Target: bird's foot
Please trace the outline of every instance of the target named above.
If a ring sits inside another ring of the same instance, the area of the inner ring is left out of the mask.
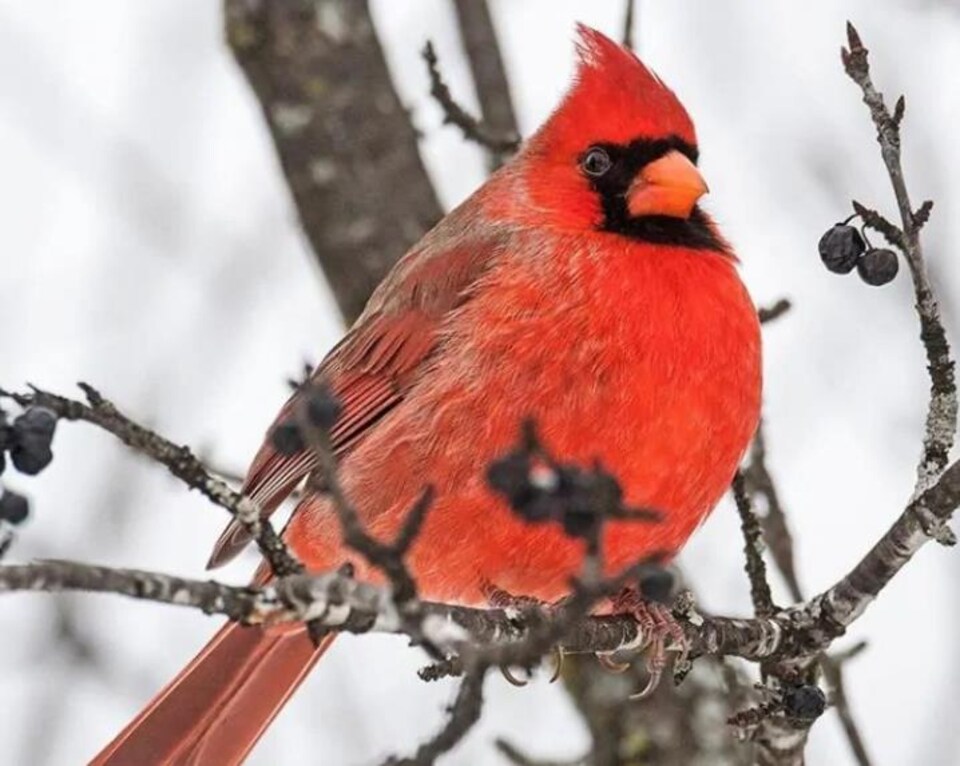
[[[503,610],[520,612],[535,609],[550,609],[550,604],[530,596],[513,594],[497,586],[488,580],[484,580],[480,586],[481,592],[490,607]]]
[[[658,686],[664,670],[668,663],[668,652],[677,652],[676,665],[681,666],[686,664],[690,646],[682,627],[673,616],[669,607],[662,603],[644,599],[636,589],[626,588],[612,600],[614,613],[631,615],[636,621],[641,631],[640,649],[647,651],[646,668],[649,675],[648,683],[642,691],[632,696],[633,699],[641,699],[650,695]],[[598,659],[605,668],[614,672],[624,672],[630,665],[617,662],[608,655],[598,655]]]
[[[487,580],[481,583],[481,592],[490,607],[518,614],[533,609],[548,611],[563,603],[551,604],[530,596],[512,594]],[[562,648],[556,646],[553,651],[554,671],[548,682],[553,683],[559,678],[563,667],[564,655]],[[501,673],[508,682],[515,686],[521,687],[527,685],[528,679],[518,678],[509,667],[501,667]],[[526,670],[528,677],[531,671]]]

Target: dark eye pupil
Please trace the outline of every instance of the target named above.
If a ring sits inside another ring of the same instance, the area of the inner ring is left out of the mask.
[[[584,172],[591,176],[600,176],[606,173],[610,168],[612,163],[609,156],[606,151],[600,148],[594,148],[589,150],[582,161],[582,165]]]

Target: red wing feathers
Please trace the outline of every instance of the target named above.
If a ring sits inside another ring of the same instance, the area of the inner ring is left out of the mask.
[[[342,405],[342,412],[330,435],[334,449],[339,455],[353,447],[375,423],[400,402],[422,366],[436,346],[438,330],[446,313],[458,304],[462,296],[498,249],[497,241],[478,241],[431,254],[427,248],[409,253],[374,294],[364,314],[317,368],[312,377],[329,385]],[[313,455],[303,452],[285,456],[274,448],[270,435],[276,426],[292,418],[300,400],[295,393],[280,411],[250,467],[242,491],[257,503],[268,517],[317,464]],[[214,568],[231,560],[250,542],[250,535],[233,520],[217,541],[207,567]]]

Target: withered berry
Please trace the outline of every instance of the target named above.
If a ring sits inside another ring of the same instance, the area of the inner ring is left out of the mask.
[[[892,250],[879,248],[868,250],[860,259],[857,264],[857,270],[861,279],[868,284],[874,286],[881,286],[890,282],[896,277],[899,267],[899,260],[897,256]]]
[[[856,267],[858,259],[865,251],[865,243],[859,231],[853,226],[843,223],[837,223],[821,237],[818,247],[821,259],[829,271],[843,275],[850,272]]]

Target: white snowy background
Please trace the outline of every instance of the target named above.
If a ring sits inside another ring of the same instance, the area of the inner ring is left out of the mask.
[[[221,40],[221,5],[215,0],[1,0],[0,22],[0,385],[16,388],[28,380],[61,391],[84,379],[172,438],[201,447],[217,464],[242,470],[285,393],[284,378],[329,349],[340,333],[330,296],[306,246],[254,98]],[[927,385],[906,273],[884,290],[826,273],[816,256],[816,241],[826,226],[846,214],[850,197],[894,211],[866,112],[838,63],[844,20],[854,18],[873,53],[875,77],[891,98],[906,91],[905,160],[913,197],[938,202],[924,239],[955,341],[958,333],[960,184],[959,6],[952,1],[765,2],[641,2],[637,38],[644,58],[675,88],[697,121],[711,208],[742,256],[744,276],[759,304],[788,295],[796,309],[766,331],[766,397],[770,460],[789,509],[804,587],[812,593],[845,572],[888,525],[908,498],[920,442]],[[0,598],[0,737],[4,763],[36,765],[84,763],[194,654],[219,623],[198,613],[108,597],[9,595]],[[64,557],[199,576],[224,515],[89,426],[62,425],[52,466],[36,480],[7,474],[8,485],[31,496],[35,511],[9,558]],[[878,765],[960,763],[955,691],[960,680],[959,553],[932,546],[925,549],[856,626],[848,640],[869,639],[870,649],[848,667],[848,695]],[[454,687],[422,684],[413,673],[424,658],[398,638],[341,638],[263,740],[251,764],[363,764],[415,746],[439,724]],[[463,199],[483,178],[483,156],[441,124],[417,51],[431,37],[455,93],[475,103],[448,0],[375,0],[372,10],[398,87],[424,134],[422,153],[448,207]],[[619,35],[623,3],[497,0],[492,3],[524,133],[530,132],[553,106],[570,76],[575,19]],[[519,690],[492,675],[483,721],[447,761],[458,764],[499,764],[491,740],[502,734],[540,755],[573,756],[586,746],[586,734],[561,689],[541,681]],[[749,607],[735,514],[724,502],[681,557],[708,609],[745,614]],[[809,762],[842,765],[852,762],[835,719],[829,713],[813,730]],[[241,583],[255,564],[252,555],[222,575]],[[66,614],[76,641],[58,640]]]

